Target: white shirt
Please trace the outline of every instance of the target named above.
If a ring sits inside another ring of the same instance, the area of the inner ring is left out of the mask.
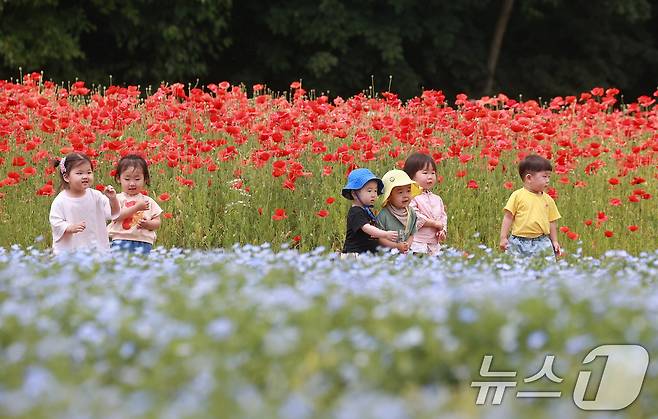
[[[103,251],[109,250],[109,242],[106,223],[112,217],[109,199],[100,192],[89,187],[82,197],[71,197],[65,189],[57,195],[52,204],[49,217],[53,238],[53,250],[55,254],[80,248],[93,248]],[[70,224],[76,224],[83,221],[86,223],[86,228],[81,232],[73,234],[64,232]]]

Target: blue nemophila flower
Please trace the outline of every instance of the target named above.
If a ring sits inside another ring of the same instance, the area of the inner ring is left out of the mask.
[[[220,341],[228,339],[232,335],[234,331],[234,324],[230,319],[221,317],[214,320],[207,325],[205,329],[206,334],[216,341]]]
[[[634,255],[612,251],[599,258],[579,257],[555,262],[519,260],[485,250],[469,258],[457,249],[447,249],[437,258],[381,254],[348,261],[329,256],[323,248],[305,254],[293,249],[276,249],[266,244],[207,250],[156,248],[149,256],[121,257],[84,253],[56,256],[31,248],[0,248],[0,410],[15,416],[44,417],[92,417],[97,412],[109,412],[116,417],[152,416],[156,417],[207,416],[220,402],[229,417],[339,417],[359,414],[363,417],[434,417],[452,414],[451,394],[468,392],[485,352],[502,357],[500,365],[517,365],[521,372],[536,371],[545,351],[555,355],[560,370],[574,375],[585,354],[599,344],[613,342],[641,343],[652,353],[658,350],[658,325],[650,320],[658,316],[658,251]],[[648,416],[658,407],[649,396],[635,406]],[[654,381],[645,381],[647,395],[658,391]],[[436,400],[427,397],[426,389],[450,389],[436,394]],[[532,403],[528,403],[529,414],[513,411],[512,416],[533,416]],[[649,374],[657,373],[653,363]]]

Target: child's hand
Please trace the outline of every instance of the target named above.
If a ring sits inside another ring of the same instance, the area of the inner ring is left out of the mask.
[[[505,238],[501,238],[499,246],[500,248],[503,252],[507,251],[507,250],[509,246],[508,238],[506,236]]]
[[[81,232],[85,230],[86,226],[86,222],[82,220],[82,222],[74,224],[69,225],[66,229],[65,231],[68,233],[72,233],[73,234]]]
[[[384,237],[386,239],[395,242],[398,240],[398,235],[397,231],[386,231]]]
[[[406,242],[396,243],[396,248],[402,253],[407,253],[409,249],[409,244]]]
[[[136,205],[137,211],[141,211],[148,210],[149,208],[149,202],[145,200],[140,200]]]
[[[107,185],[104,190],[103,193],[104,194],[109,198],[111,199],[115,197],[116,197],[116,192],[112,185]]]
[[[562,250],[560,245],[558,241],[553,241],[552,243],[553,249],[555,253],[556,257],[562,256]]]
[[[145,218],[141,218],[138,222],[137,224],[137,228],[142,229],[149,229],[150,225],[149,221]]]

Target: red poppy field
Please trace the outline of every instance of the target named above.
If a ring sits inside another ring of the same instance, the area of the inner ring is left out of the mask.
[[[249,88],[222,83],[193,88],[177,83],[142,92],[137,86],[92,88],[81,81],[64,85],[42,80],[42,74],[32,73],[18,83],[0,80],[0,246],[20,245],[50,246],[49,208],[59,185],[51,160],[72,151],[84,152],[94,159],[96,185],[113,184],[112,167],[121,155],[136,151],[150,162],[151,182],[148,192],[166,211],[156,244],[190,248],[229,246],[235,243],[285,243],[306,250],[320,246],[337,251],[343,243],[347,202],[339,195],[347,173],[354,167],[368,167],[378,175],[400,165],[413,150],[430,153],[438,164],[439,182],[434,192],[442,197],[448,209],[448,245],[471,252],[483,244],[493,249],[497,246],[503,207],[511,191],[522,186],[515,167],[520,158],[534,152],[550,159],[555,167],[549,191],[561,212],[560,241],[566,252],[596,255],[613,248],[636,253],[657,248],[658,208],[655,201],[658,176],[658,90],[631,101],[614,88],[595,88],[591,91],[544,101],[513,99],[503,95],[473,99],[462,95],[449,99],[439,91],[427,91],[405,103],[388,91],[370,98],[362,93],[348,99],[318,96],[295,81],[284,95],[274,95],[260,84]]]

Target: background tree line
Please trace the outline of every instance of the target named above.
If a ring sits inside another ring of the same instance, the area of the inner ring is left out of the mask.
[[[347,97],[369,87],[373,75],[376,91],[386,90],[392,74],[392,90],[407,98],[419,94],[422,88],[440,89],[450,95],[463,92],[473,96],[501,92],[528,97],[574,94],[598,85],[619,87],[630,98],[654,92],[658,81],[658,6],[649,0],[323,0],[272,0],[267,2],[251,0],[161,0],[10,0],[0,2],[0,78],[17,77],[19,65],[25,71],[45,70],[46,77],[57,81],[79,79],[108,85],[111,74],[115,84],[158,84],[162,81],[200,82],[265,83],[274,90],[286,90],[290,82],[302,78],[305,87]]]

